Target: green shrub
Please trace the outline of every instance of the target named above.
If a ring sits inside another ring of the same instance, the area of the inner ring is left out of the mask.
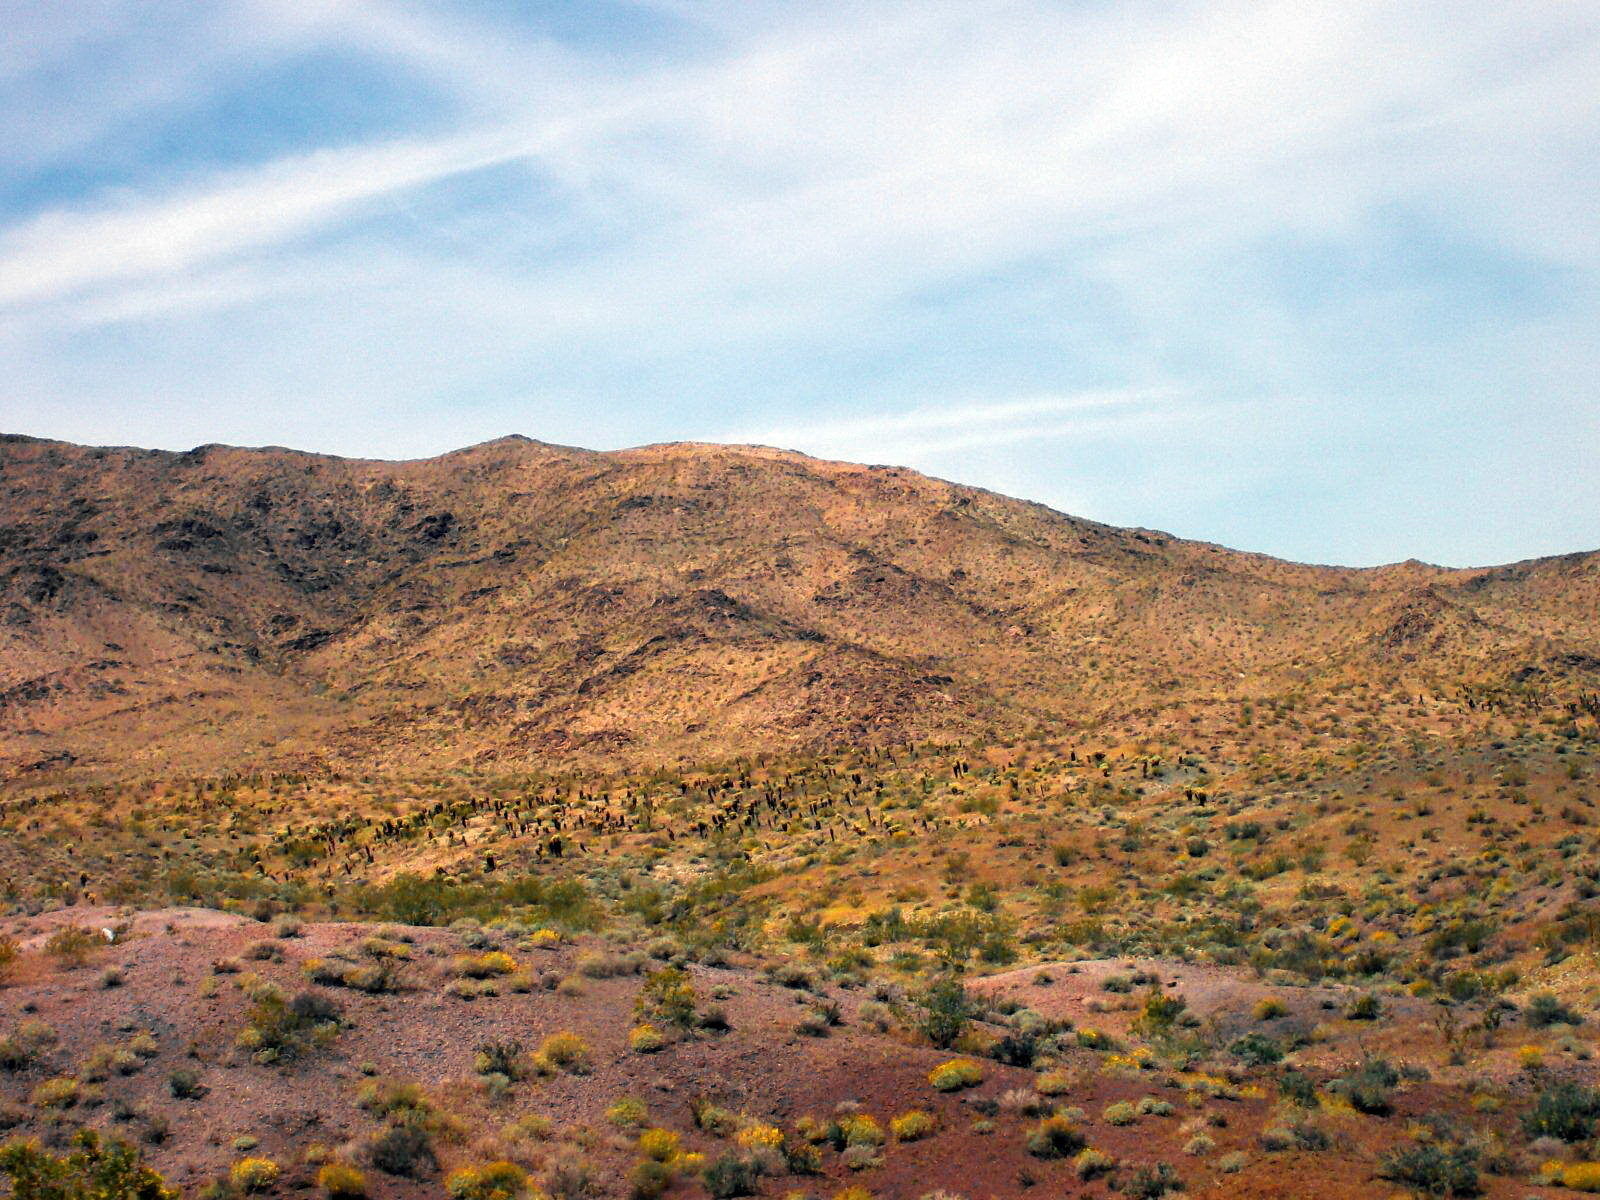
[[[1380,1168],[1380,1177],[1409,1186],[1424,1195],[1450,1197],[1468,1197],[1478,1195],[1481,1189],[1478,1174],[1476,1149],[1465,1146],[1444,1146],[1429,1142],[1394,1152],[1383,1159]]]
[[[1315,1108],[1318,1102],[1316,1085],[1311,1078],[1298,1071],[1289,1070],[1282,1073],[1278,1080],[1278,1088],[1284,1099],[1300,1108]]]
[[[1035,1079],[1035,1089],[1040,1095],[1053,1097],[1063,1095],[1072,1090],[1075,1085],[1075,1077],[1064,1069],[1043,1072]]]
[[[659,1052],[666,1046],[666,1039],[652,1024],[644,1023],[634,1027],[629,1034],[629,1046],[634,1052],[644,1054]]]
[[[338,1004],[323,993],[305,990],[287,1002],[275,991],[258,991],[258,998],[248,1014],[246,1027],[238,1037],[236,1044],[252,1053],[258,1062],[267,1063],[290,1060],[314,1045],[325,1043],[338,1032],[341,1009]]]
[[[1523,1125],[1530,1138],[1547,1136],[1571,1143],[1581,1142],[1592,1136],[1596,1121],[1600,1116],[1600,1091],[1563,1080],[1539,1094],[1533,1109],[1524,1117]]]
[[[635,1164],[629,1175],[632,1200],[654,1200],[670,1188],[676,1177],[674,1169],[667,1164],[651,1159],[644,1159]]]
[[[474,1070],[479,1075],[500,1075],[512,1081],[524,1078],[527,1069],[524,1048],[521,1042],[513,1039],[494,1039],[478,1045],[474,1059]]]
[[[1550,1165],[1557,1169],[1552,1171],[1548,1166],[1545,1173],[1550,1176],[1563,1187],[1575,1191],[1587,1193],[1600,1193],[1600,1162],[1578,1162],[1567,1164],[1556,1163]]]
[[[82,1088],[77,1080],[69,1076],[60,1076],[42,1082],[35,1087],[30,1096],[30,1101],[36,1108],[69,1108],[77,1104],[82,1094]]]
[[[1264,1066],[1274,1064],[1282,1060],[1284,1056],[1284,1050],[1276,1040],[1258,1032],[1251,1032],[1242,1036],[1229,1045],[1229,1051],[1251,1066]]]
[[[687,1029],[695,1026],[698,997],[687,972],[677,966],[668,966],[647,974],[635,1005],[636,1011],[641,1021],[646,1023],[655,1022]]]
[[[658,1127],[643,1130],[639,1135],[637,1141],[637,1149],[643,1157],[660,1162],[670,1162],[681,1155],[681,1137],[674,1131]]]
[[[398,963],[393,958],[364,963],[353,962],[338,958],[306,960],[302,968],[309,981],[325,986],[341,987],[371,994],[383,994],[399,991],[403,983]]]
[[[1116,1166],[1116,1161],[1113,1156],[1097,1149],[1087,1148],[1078,1153],[1074,1160],[1074,1171],[1080,1179],[1088,1181],[1110,1173]]]
[[[1135,1028],[1148,1035],[1158,1037],[1168,1032],[1186,1008],[1186,1000],[1181,996],[1168,994],[1156,984],[1151,984],[1145,993],[1140,1014],[1135,1023]]]
[[[923,1014],[917,1025],[934,1046],[946,1050],[957,1041],[968,1025],[970,1014],[970,1002],[965,989],[959,978],[953,975],[945,975],[934,981],[917,1000]]]
[[[512,974],[518,965],[512,956],[501,951],[489,951],[478,955],[464,956],[456,960],[456,970],[462,977],[474,979],[485,979]]]
[[[1105,1107],[1102,1112],[1102,1118],[1105,1122],[1114,1126],[1124,1126],[1132,1124],[1136,1120],[1137,1112],[1133,1104],[1125,1101],[1113,1103]]]
[[[535,1065],[541,1074],[548,1075],[564,1070],[573,1074],[587,1074],[590,1065],[589,1046],[582,1037],[569,1031],[560,1031],[545,1038],[534,1058]]]
[[[803,1140],[797,1139],[786,1139],[783,1146],[785,1166],[789,1173],[796,1175],[816,1175],[822,1173],[822,1153],[817,1147]]]
[[[59,1036],[55,1030],[45,1022],[34,1019],[22,1021],[12,1034],[0,1040],[0,1068],[9,1071],[22,1071],[36,1064],[43,1054],[58,1044]]]
[[[634,1097],[623,1097],[611,1104],[606,1110],[605,1116],[608,1122],[620,1128],[636,1128],[643,1125],[648,1119],[648,1108],[644,1102]]]

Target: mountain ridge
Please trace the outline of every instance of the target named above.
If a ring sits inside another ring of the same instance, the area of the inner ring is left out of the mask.
[[[1303,564],[1142,529],[1123,529],[897,467],[834,462],[776,448],[678,442],[599,452],[512,435],[429,458],[388,461],[219,445],[178,452],[96,447],[7,434],[0,448],[0,771],[27,776],[360,763],[373,768],[592,761],[642,766],[693,756],[1064,731],[1134,719],[1181,720],[1188,709],[1358,683],[1450,697],[1466,686],[1579,690],[1596,685],[1588,648],[1600,642],[1600,552],[1582,552],[1474,569],[1405,562],[1361,569]]]

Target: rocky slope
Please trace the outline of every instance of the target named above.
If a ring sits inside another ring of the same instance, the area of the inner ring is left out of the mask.
[[[394,463],[214,446],[183,453],[93,448],[12,436],[0,440],[0,773],[39,780],[61,771],[121,774],[360,763],[367,768],[588,761],[641,764],[755,751],[1066,730],[1107,717],[1154,713],[1194,699],[1245,699],[1377,681],[1405,691],[1575,694],[1600,682],[1600,554],[1584,554],[1467,571],[1407,563],[1367,571],[1303,566],[1146,531],[1113,528],[900,469],[832,463],[767,448],[677,444],[601,453],[509,438],[422,461]]]

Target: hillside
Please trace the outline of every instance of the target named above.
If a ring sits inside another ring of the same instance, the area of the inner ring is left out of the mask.
[[[900,469],[840,464],[758,447],[674,444],[603,453],[509,438],[418,462],[355,461],[275,449],[200,448],[186,453],[90,448],[12,436],[0,441],[0,773],[17,778],[361,764],[368,769],[652,764],[732,755],[1051,733],[1102,725],[1155,726],[1191,704],[1270,699],[1355,682],[1469,704],[1537,691],[1559,700],[1600,683],[1600,555],[1585,554],[1468,571],[1407,563],[1368,571],[1304,566],[1140,530],[1117,529]]]

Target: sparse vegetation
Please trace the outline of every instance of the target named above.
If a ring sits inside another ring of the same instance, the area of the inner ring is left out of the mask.
[[[876,1182],[909,1162],[1009,1162],[1023,1187],[1158,1196],[1177,1190],[1269,1192],[1312,1160],[1342,1195],[1382,1178],[1421,1195],[1453,1195],[1528,1175],[1579,1191],[1598,1126],[1588,969],[1594,947],[1596,734],[1570,738],[1512,699],[1486,717],[1437,680],[1402,697],[1356,681],[1228,706],[1185,699],[1069,738],[880,744],[649,768],[495,765],[413,776],[309,774],[132,783],[114,806],[69,787],[0,813],[0,857],[16,876],[6,934],[17,948],[6,992],[40,1004],[0,1029],[0,1128],[56,1146],[72,1127],[101,1122],[142,1144],[154,1163],[205,1161],[215,1196],[245,1194],[244,1162],[283,1164],[272,1192],[316,1188],[329,1197],[384,1194],[398,1177],[449,1195],[595,1200],[601,1195],[782,1194],[786,1175]],[[363,1123],[311,1146],[313,1132],[231,1128],[205,1143],[194,1134],[242,1096],[347,1094],[357,1074]],[[91,886],[130,903],[44,914],[77,897],[51,839],[74,838],[99,871]],[[72,927],[91,970],[75,973],[72,955],[33,949]],[[422,1061],[444,1072],[432,1092],[384,1075]],[[104,1023],[88,1034],[60,997],[93,996]],[[739,1086],[710,1098],[696,1092],[722,1070]],[[217,1054],[210,1028],[239,1034],[238,1051]],[[798,1078],[816,1110],[791,1115]],[[971,1188],[971,1178],[936,1175],[926,1183]]]

